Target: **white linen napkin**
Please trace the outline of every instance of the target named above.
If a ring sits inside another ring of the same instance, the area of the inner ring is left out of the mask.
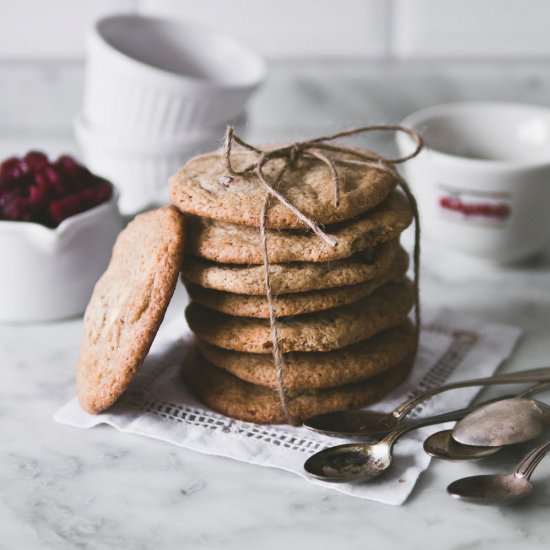
[[[393,505],[402,505],[412,491],[419,476],[429,465],[430,459],[422,450],[422,441],[431,433],[443,429],[441,425],[415,431],[402,438],[395,446],[394,463],[389,471],[372,481],[341,484],[332,484],[308,478],[303,469],[303,463],[312,454],[328,446],[343,443],[343,439],[335,439],[320,435],[303,428],[274,425],[260,425],[234,420],[214,412],[194,398],[183,384],[179,373],[182,357],[190,348],[192,336],[184,321],[180,319],[163,324],[142,369],[124,396],[107,412],[95,416],[87,414],[74,399],[56,413],[54,419],[58,422],[81,428],[88,428],[106,423],[119,430],[158,439],[203,453],[228,457],[254,464],[279,468],[293,472],[313,483],[351,495]],[[424,312],[420,351],[411,377],[374,408],[389,411],[415,392],[444,383],[469,378],[490,376],[513,349],[522,331],[515,327],[493,323],[485,323],[470,317],[447,310]],[[410,416],[424,416],[465,407],[481,388],[473,387],[443,393],[420,405]]]

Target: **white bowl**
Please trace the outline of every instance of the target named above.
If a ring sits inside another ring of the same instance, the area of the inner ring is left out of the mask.
[[[53,229],[35,223],[14,221],[0,221],[0,255],[3,267],[0,271],[0,287],[2,291],[2,302],[0,308],[0,322],[26,322],[49,321],[80,315],[84,312],[96,282],[108,264],[114,242],[123,225],[117,206],[117,194],[115,189],[110,200],[91,209],[64,220],[57,228]]]
[[[74,126],[75,134],[83,156],[84,161],[91,171],[111,181],[120,191],[119,209],[125,215],[134,214],[149,207],[168,203],[168,179],[188,160],[194,156],[214,150],[220,147],[223,141],[225,124],[209,131],[195,132],[168,140],[144,140],[124,138],[115,134],[98,131],[80,117],[75,120]],[[241,128],[247,118],[241,117],[238,122],[237,129]]]
[[[547,212],[550,198],[550,108],[531,105],[497,102],[465,102],[428,107],[407,117],[400,123],[419,132],[424,137],[425,149],[415,158],[403,164],[403,169],[418,200],[424,237],[428,242],[448,254],[453,254],[456,258],[496,265],[518,262],[529,258],[548,245],[550,238],[550,217]],[[404,155],[413,149],[409,136],[398,133],[397,141],[400,150]]]
[[[98,129],[132,137],[154,138],[173,137],[194,130],[212,127],[238,116],[244,109],[246,101],[265,78],[267,68],[262,58],[233,39],[217,32],[194,25],[166,20],[132,15],[115,15],[103,18],[96,23],[89,36],[83,107],[83,116],[90,124]]]

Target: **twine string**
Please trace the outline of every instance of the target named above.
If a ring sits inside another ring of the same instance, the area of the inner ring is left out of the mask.
[[[338,174],[336,170],[335,163],[331,161],[328,157],[319,151],[310,153],[326,165],[329,171],[331,178],[333,182],[334,192],[334,206],[339,208],[340,204],[340,183]]]
[[[311,159],[323,163],[329,172],[333,186],[335,207],[340,206],[340,179],[336,165],[352,166],[375,169],[389,174],[396,178],[397,184],[403,191],[414,214],[415,231],[414,246],[414,289],[416,346],[418,344],[421,319],[419,297],[420,226],[416,200],[406,181],[400,175],[394,166],[413,158],[419,154],[423,146],[422,137],[413,130],[399,125],[375,125],[351,129],[305,141],[297,142],[274,149],[263,151],[249,144],[234,134],[232,126],[227,128],[222,159],[226,170],[233,176],[255,175],[267,194],[259,217],[259,227],[269,319],[278,396],[286,419],[290,424],[297,424],[289,408],[289,402],[284,380],[284,356],[279,338],[278,326],[273,293],[270,280],[270,269],[268,248],[267,215],[272,199],[275,199],[296,215],[299,220],[328,245],[333,247],[337,246],[337,239],[323,230],[321,226],[295,206],[277,189],[288,167],[295,167],[299,159]],[[395,158],[387,158],[375,153],[333,144],[328,142],[375,131],[403,132],[413,139],[415,146],[410,154]],[[234,143],[245,149],[257,153],[257,159],[238,170],[232,164],[231,155]],[[263,170],[272,160],[283,159],[283,166],[271,182]]]
[[[272,196],[267,194],[262,210],[260,218],[260,234],[262,245],[262,251],[264,267],[264,277],[269,316],[272,344],[272,351],[275,369],[277,384],[277,391],[281,406],[289,423],[294,424],[294,419],[289,409],[288,396],[285,388],[284,377],[284,358],[279,339],[277,318],[275,313],[274,300],[270,279],[269,259],[268,254],[266,226],[266,216]]]

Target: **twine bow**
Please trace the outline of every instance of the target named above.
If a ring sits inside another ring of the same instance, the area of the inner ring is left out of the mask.
[[[277,190],[278,185],[287,170],[296,166],[299,159],[311,159],[323,163],[327,168],[333,184],[334,202],[335,208],[340,205],[341,190],[339,176],[337,170],[338,165],[370,168],[386,172],[394,177],[407,198],[414,214],[415,226],[414,265],[415,319],[417,344],[420,325],[419,285],[420,228],[417,203],[406,181],[400,175],[394,166],[417,156],[423,147],[421,136],[411,129],[397,125],[374,125],[344,131],[331,135],[293,143],[282,147],[266,151],[254,147],[235,135],[232,127],[227,127],[223,157],[224,167],[233,176],[255,175],[267,194],[260,215],[259,223],[264,269],[264,276],[269,315],[274,361],[279,399],[287,421],[291,424],[297,424],[290,411],[284,383],[284,359],[278,335],[278,328],[271,285],[267,242],[266,219],[271,200],[276,199],[295,215],[305,225],[323,241],[333,247],[337,245],[337,239],[323,230],[320,225],[302,212]],[[402,132],[408,135],[414,140],[415,148],[410,154],[395,158],[386,158],[373,152],[359,150],[329,143],[339,139],[375,131],[389,131]],[[234,143],[257,154],[257,160],[236,171],[231,162],[231,154]],[[265,174],[265,165],[277,159],[283,159],[283,165],[271,182]]]

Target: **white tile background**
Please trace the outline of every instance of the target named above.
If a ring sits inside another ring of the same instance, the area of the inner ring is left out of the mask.
[[[550,105],[550,30],[550,0],[0,0],[0,136],[17,131],[24,137],[28,132],[69,133],[71,120],[80,107],[85,33],[96,18],[111,12],[132,12],[197,21],[238,37],[267,56],[271,63],[271,79],[250,107],[265,128],[277,126],[281,113],[302,128],[341,126],[353,120],[364,120],[372,115],[379,120],[402,104],[404,113],[433,101],[466,97],[514,99],[518,90],[523,90],[523,96]],[[501,87],[494,86],[494,79],[502,76],[508,70],[512,81]],[[403,89],[403,74],[416,81],[407,89]],[[272,108],[281,97],[286,97],[285,104]],[[477,79],[471,91],[472,78]]]
[[[386,0],[192,0],[138,0],[138,11],[150,15],[158,15],[198,22],[234,35],[270,57],[298,58],[303,57],[379,57],[387,55],[388,39],[388,26],[391,3]]]
[[[394,0],[391,28],[392,36],[392,54],[398,57],[409,58],[413,57],[436,58],[454,57],[471,58],[498,58],[503,59],[533,57],[537,58],[550,56],[550,36],[548,23],[550,19],[550,2],[546,0]]]
[[[137,4],[135,0],[0,0],[0,59],[69,59],[82,58],[84,54],[84,33],[95,19],[111,12],[120,12],[136,11]]]
[[[550,54],[550,34],[547,29],[550,18],[550,2],[546,0],[47,0],[0,0],[0,59],[81,59],[84,53],[83,37],[87,28],[96,18],[111,12],[135,12],[200,22],[238,37],[271,58],[329,58],[352,57],[356,58],[419,57],[542,57]]]

